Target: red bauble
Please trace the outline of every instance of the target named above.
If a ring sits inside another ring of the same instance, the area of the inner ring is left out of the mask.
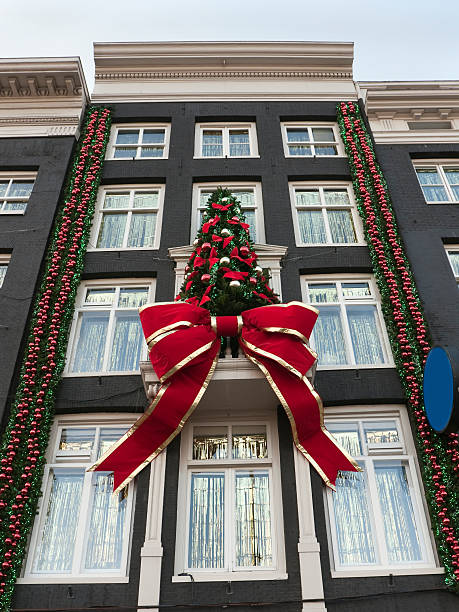
[[[211,248],[211,244],[208,242],[206,242],[202,244],[201,250],[210,250]]]
[[[206,274],[208,273],[201,275],[201,281],[204,283],[208,283],[210,280],[210,274]]]

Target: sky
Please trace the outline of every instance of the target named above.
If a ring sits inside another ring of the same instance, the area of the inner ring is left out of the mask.
[[[147,41],[351,41],[355,43],[354,78],[358,80],[459,80],[459,0],[321,0],[313,2],[309,0],[154,0],[92,0],[0,0],[0,19],[2,23],[2,34],[0,38],[0,57],[60,57],[79,56],[82,60],[89,89],[92,90],[94,73],[92,42]]]

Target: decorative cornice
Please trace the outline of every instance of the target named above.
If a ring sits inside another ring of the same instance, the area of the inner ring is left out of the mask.
[[[79,121],[77,116],[69,116],[65,117],[55,116],[12,116],[10,117],[0,117],[0,125],[19,125],[23,124],[36,125],[48,125],[50,124],[70,126],[78,125]]]
[[[312,78],[347,79],[352,79],[352,71],[277,71],[273,70],[267,71],[251,71],[247,70],[233,71],[209,71],[168,71],[132,72],[100,72],[96,74],[95,80],[152,80],[183,79],[213,79],[217,78],[221,79],[262,78],[299,78],[297,79]]]
[[[259,259],[266,259],[270,258],[277,259],[284,257],[287,253],[288,248],[284,246],[265,244],[255,244],[254,249],[257,254]],[[194,245],[185,245],[183,246],[168,248],[169,257],[176,262],[186,260],[188,260],[194,248]]]

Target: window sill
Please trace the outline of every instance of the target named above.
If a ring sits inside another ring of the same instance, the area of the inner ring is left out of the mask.
[[[118,371],[114,372],[110,371],[94,372],[79,372],[75,373],[71,372],[65,372],[62,374],[62,378],[70,378],[93,377],[99,377],[129,375],[136,375],[136,376],[140,375],[139,369],[134,371]]]
[[[63,575],[54,576],[52,575],[39,575],[35,576],[29,576],[20,578],[17,580],[17,584],[70,584],[93,583],[129,583],[129,577],[125,576],[114,576],[106,575],[104,576],[100,575],[96,576],[90,575],[81,576]]]
[[[317,371],[326,371],[349,370],[357,370],[380,369],[382,368],[387,369],[395,369],[395,363],[387,363],[385,364],[346,364],[331,366],[333,365],[317,365]]]
[[[260,159],[260,155],[252,155],[248,156],[194,156],[193,159],[203,159],[201,160],[216,159],[228,160],[235,159]]]
[[[105,161],[127,161],[148,160],[161,160],[168,159],[168,157],[139,157],[131,158],[133,157],[120,158],[109,157],[105,158]]]
[[[300,248],[313,247],[356,247],[354,246],[363,247],[367,247],[367,244],[364,242],[356,242],[354,243],[296,243],[296,246]]]
[[[364,577],[379,576],[402,575],[444,574],[444,568],[440,567],[418,567],[412,566],[407,568],[398,567],[373,569],[367,568],[363,568],[352,570],[331,570],[331,578],[341,578]]]
[[[135,251],[139,252],[144,251],[155,251],[159,250],[159,245],[154,247],[127,247],[105,248],[87,248],[87,252],[130,252]]]
[[[431,205],[458,205],[459,203],[459,201],[443,201],[433,202],[425,201],[426,204]]]
[[[288,573],[277,571],[262,571],[219,572],[196,572],[194,573],[190,572],[194,578],[194,582],[227,582],[269,580],[288,580]],[[183,576],[175,575],[171,577],[173,583],[191,582],[190,576]]]
[[[339,153],[341,154],[331,155],[285,155],[285,158],[290,159],[297,159],[295,158],[304,159],[306,158],[313,159],[328,158],[326,159],[335,158],[344,158],[348,157],[344,154]]]
[[[26,210],[22,211],[0,211],[0,215],[4,216],[11,215],[16,216],[20,216],[25,214]]]

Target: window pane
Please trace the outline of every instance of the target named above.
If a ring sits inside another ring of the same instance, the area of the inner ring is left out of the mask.
[[[232,194],[240,203],[242,207],[255,207],[255,195],[253,190],[246,190],[248,191],[240,190],[232,190]],[[206,200],[204,204],[208,201]]]
[[[250,151],[249,134],[248,130],[230,130],[229,135],[229,152],[230,156],[250,156]]]
[[[165,129],[146,129],[143,133],[142,144],[160,144],[164,143],[165,139]]]
[[[442,181],[440,176],[436,169],[416,169],[417,176],[421,185],[442,185]]]
[[[119,308],[138,308],[146,304],[148,297],[148,288],[121,288],[120,293],[118,305]]]
[[[287,128],[286,133],[287,131],[287,142],[297,142],[301,143],[310,141],[308,130],[305,127],[304,129],[300,128]]]
[[[298,206],[321,205],[320,195],[318,190],[307,190],[295,189],[295,197],[296,205]]]
[[[339,307],[322,307],[313,331],[314,348],[318,355],[319,365],[334,365],[345,364],[347,361],[345,346]]]
[[[5,195],[9,184],[9,181],[0,181],[0,197]]]
[[[135,130],[122,130],[118,131],[116,140],[116,144],[137,144],[139,137],[139,129]]]
[[[244,209],[244,214],[246,223],[248,223],[250,227],[249,228],[249,234],[251,239],[252,239],[255,243],[257,239],[256,232],[256,220],[255,211],[251,210]]]
[[[208,200],[212,193],[211,191],[201,191],[200,193],[199,206],[202,207],[206,207],[207,205]]]
[[[99,439],[99,446],[97,456],[99,458],[116,442],[122,437],[127,430],[127,428],[123,428],[105,428],[101,429]]]
[[[156,213],[148,213],[142,214],[136,213],[132,215],[127,244],[128,247],[153,247],[154,243],[157,216]]]
[[[75,540],[84,476],[84,469],[72,470],[55,469],[50,471],[51,487],[50,496],[47,504],[45,521],[36,550],[34,562],[34,571],[41,572],[70,572],[72,568]]]
[[[360,283],[342,283],[342,290],[344,298],[365,298],[372,295],[371,294],[369,283],[364,282]]]
[[[116,158],[131,158],[135,157],[137,152],[137,148],[135,147],[123,147],[125,148],[116,147],[114,151],[113,157]]]
[[[113,496],[113,474],[95,473],[93,477],[91,490],[92,496],[92,503],[91,514],[87,536],[87,547],[84,568],[90,570],[111,570],[120,569],[123,546],[123,535],[125,524],[127,501],[127,497]]]
[[[349,196],[347,190],[324,190],[324,197],[326,205],[350,205]]]
[[[433,187],[423,186],[422,189],[423,193],[427,202],[444,202],[449,200],[447,193],[445,188],[441,186]]]
[[[310,303],[338,302],[337,288],[335,283],[330,283],[312,284],[312,283],[308,285],[309,295],[309,299]]]
[[[7,271],[8,265],[6,264],[1,264],[0,267],[0,288],[2,287]]]
[[[422,558],[418,534],[414,518],[414,512],[405,467],[401,463],[397,465],[375,465],[375,470],[379,499],[383,516],[386,545],[390,563],[401,563],[421,560]]]
[[[110,194],[106,193],[103,206],[104,209],[110,209],[129,208],[129,201],[130,197],[129,194]]]
[[[333,423],[327,424],[327,428],[337,441],[341,447],[342,447],[352,456],[358,456],[362,454],[359,434],[358,423]]]
[[[95,435],[95,428],[78,428],[72,427],[62,429],[59,445],[59,451],[83,453],[91,453],[93,447]]]
[[[33,181],[13,181],[11,185],[8,193],[8,197],[29,197],[32,191],[34,183]]]
[[[268,473],[263,472],[247,473],[236,472],[235,510],[236,566],[243,567],[270,567],[273,561],[270,504],[269,479]]]
[[[140,157],[144,158],[146,157],[150,158],[151,157],[163,157],[164,153],[164,148],[159,146],[157,147],[146,146],[142,146],[140,154]]]
[[[87,289],[85,301],[85,304],[95,304],[99,305],[112,304],[115,296],[115,288],[98,288],[96,289]]]
[[[312,128],[313,138],[313,142],[335,142],[335,138],[334,133],[332,128]]]
[[[133,207],[136,208],[158,208],[159,204],[159,192],[156,191],[152,192],[135,192],[134,196]]]
[[[355,360],[357,364],[380,364],[384,362],[384,358],[377,328],[377,313],[375,305],[356,305],[346,307],[352,343],[354,350]]]
[[[27,202],[13,201],[6,201],[4,207],[3,206],[3,211],[23,211],[25,210],[27,206]]]
[[[138,369],[143,338],[142,335],[140,321],[137,312],[117,313],[109,367],[109,371],[133,371]]]
[[[450,262],[455,276],[459,276],[459,251],[449,251],[448,254],[449,260]]]
[[[337,155],[337,148],[334,146],[319,145],[315,145],[315,154],[318,156],[326,156]]]
[[[236,427],[233,431],[232,442],[233,459],[260,459],[268,457],[267,442],[266,427],[262,427],[250,428],[254,431],[249,431],[247,427],[238,430]]]
[[[323,214],[321,210],[315,211],[298,210],[298,220],[301,242],[307,244],[322,244],[327,242]]]
[[[121,248],[123,245],[123,240],[127,218],[127,214],[112,214],[104,214],[102,217],[97,244],[97,248]]]
[[[80,332],[73,365],[72,372],[95,372],[102,371],[105,343],[109,317],[108,313],[85,312],[80,314],[81,320]]]
[[[228,458],[228,444],[227,431],[226,427],[195,427],[193,434],[193,460],[220,459]]]
[[[223,139],[221,130],[219,131],[203,130],[202,139],[202,155],[212,157],[223,156]]]
[[[336,492],[332,496],[337,535],[337,552],[340,565],[349,566],[376,563],[376,559],[368,505],[369,493],[367,487],[364,472],[343,472],[336,482]]]
[[[356,236],[353,224],[351,212],[347,210],[329,210],[327,211],[332,241],[334,243],[356,243]]]
[[[191,487],[188,564],[189,568],[224,568],[224,506],[225,502],[224,481],[224,474],[218,473],[209,474],[191,473]]]
[[[312,150],[310,146],[298,145],[288,145],[288,147],[289,155],[294,156],[312,156]]]
[[[396,443],[400,442],[399,435],[395,421],[383,421],[379,422],[365,422],[363,426],[364,428],[366,442],[373,445],[376,444],[381,444]]]

